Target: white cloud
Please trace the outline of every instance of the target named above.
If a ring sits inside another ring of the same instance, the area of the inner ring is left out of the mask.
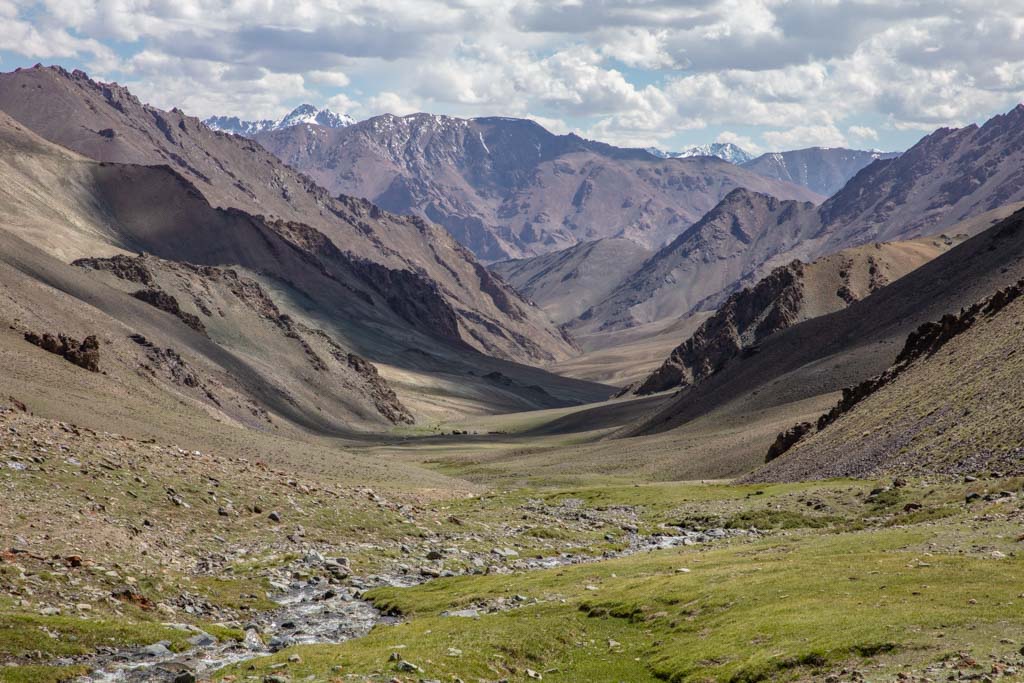
[[[785,130],[766,131],[762,136],[768,146],[775,150],[783,150],[813,146],[826,147],[843,147],[848,146],[848,142],[841,132],[833,125],[823,125],[821,126],[798,126]]]
[[[876,141],[880,138],[878,132],[873,128],[867,126],[853,125],[848,128],[849,135],[861,141]]]
[[[305,74],[311,81],[341,88],[349,85],[351,81],[349,77],[344,73],[338,70],[312,70]]]
[[[741,130],[749,148],[838,143],[846,138],[873,142],[900,130],[930,130],[940,125],[959,125],[1008,108],[1024,97],[1024,0],[886,0],[647,0],[628,2],[609,0],[390,0],[309,0],[287,3],[270,0],[0,0],[0,48],[31,59],[72,60],[129,82],[144,97],[162,105],[174,104],[203,115],[216,110],[253,117],[279,115],[299,98],[355,112],[430,110],[459,115],[533,115],[620,144],[649,144],[676,138],[684,130]]]

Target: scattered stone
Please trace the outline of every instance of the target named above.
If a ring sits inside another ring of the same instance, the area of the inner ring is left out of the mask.
[[[269,513],[268,518],[271,522],[280,523],[281,521],[281,515],[277,511],[273,511]]]

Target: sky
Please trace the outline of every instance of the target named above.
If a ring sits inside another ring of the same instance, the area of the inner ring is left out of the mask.
[[[1024,98],[1024,0],[358,0],[0,0],[0,69],[5,71],[39,62],[86,70],[93,78],[125,84],[143,100],[162,108],[178,107],[200,118],[217,114],[276,119],[304,101],[362,118],[388,112],[401,115],[421,111],[467,117],[496,115],[532,118],[551,130],[627,146],[656,146],[670,151],[713,141],[734,142],[754,153],[819,145],[902,150],[936,127],[969,125],[1010,109]]]

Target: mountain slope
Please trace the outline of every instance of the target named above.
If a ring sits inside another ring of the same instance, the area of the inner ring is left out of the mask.
[[[804,186],[821,195],[830,196],[839,190],[862,169],[879,159],[893,159],[900,154],[837,148],[812,147],[806,149],[767,153],[740,163],[744,168],[766,176]]]
[[[902,239],[936,233],[967,218],[1024,199],[1024,105],[1019,105],[1008,113],[994,117],[981,126],[973,125],[958,129],[942,128],[927,136],[897,158],[876,162],[856,175],[843,189],[820,207],[821,224],[829,237],[823,248],[830,249],[836,245]]]
[[[1024,360],[1019,353],[1020,329],[1024,322],[1024,281],[1016,282],[957,314],[952,312],[939,321],[924,325],[908,338],[899,362],[874,380],[869,394],[812,435],[807,436],[753,475],[757,481],[783,481],[891,474],[960,474],[999,472],[1004,476],[1024,473],[1024,465],[1019,414],[1022,397],[1020,377],[1024,371]]]
[[[187,179],[213,207],[241,209],[249,214],[306,225],[324,235],[336,249],[394,271],[408,272],[407,278],[425,278],[457,315],[459,337],[468,345],[492,355],[529,363],[542,363],[572,355],[574,346],[540,312],[491,275],[445,231],[418,218],[392,216],[364,200],[342,197],[334,198],[310,180],[287,167],[252,141],[215,132],[177,110],[166,112],[144,105],[120,85],[96,83],[79,71],[37,67],[0,75],[0,108],[39,135],[98,161],[168,166]]]
[[[814,204],[780,200],[767,195],[739,189],[733,191],[712,210],[648,260],[601,302],[587,310],[567,326],[573,333],[582,336],[608,330],[622,329],[686,315],[698,307],[713,309],[739,282],[756,280],[775,265],[797,258],[807,258],[813,251],[813,239],[818,231]],[[775,227],[786,224],[785,230]]]
[[[645,395],[699,382],[746,353],[755,353],[758,345],[769,336],[802,321],[837,311],[887,285],[946,251],[968,236],[963,234],[950,237],[944,235],[905,242],[883,243],[851,248],[806,264],[796,261],[777,268],[755,285],[734,294],[686,341],[674,349],[666,361],[637,388],[635,393]]]
[[[684,389],[654,414],[624,432],[628,434],[656,433],[671,429],[714,410],[743,415],[838,392],[886,369],[901,349],[908,334],[922,324],[969,305],[1024,276],[1024,211],[1020,211],[862,300],[836,313],[808,320],[768,337],[754,354],[730,364],[698,384]],[[765,442],[760,456],[768,449]]]
[[[213,208],[192,184],[170,168],[93,162],[42,139],[0,112],[0,230],[5,240],[4,257],[9,266],[0,280],[7,294],[0,316],[22,333],[68,333],[78,340],[96,334],[101,340],[101,359],[115,353],[132,373],[144,371],[166,392],[185,395],[201,409],[229,422],[274,430],[281,420],[315,432],[351,433],[355,430],[378,430],[413,417],[451,413],[455,405],[470,412],[562,405],[605,395],[607,390],[481,355],[461,339],[458,316],[431,282],[410,271],[394,270],[338,250],[322,234],[302,224],[272,221],[234,209]],[[515,381],[498,392],[484,376],[497,371]],[[426,392],[406,380],[410,375],[432,384]]]
[[[770,179],[712,157],[660,160],[642,150],[617,148],[569,135],[555,136],[530,120],[499,118],[462,119],[425,114],[402,117],[382,115],[339,130],[301,126],[256,136],[264,147],[329,190],[367,198],[395,213],[414,213],[441,224],[482,259],[493,261],[537,255],[606,237],[622,237],[655,249],[701,216],[731,190],[740,186],[785,198],[818,201],[822,198],[805,188]]]
[[[584,242],[564,250],[526,259],[501,262],[491,265],[490,269],[515,288],[519,292],[542,308],[554,322],[561,324],[575,318],[609,294],[619,282],[635,271],[652,253],[629,239],[607,238],[591,242]]]

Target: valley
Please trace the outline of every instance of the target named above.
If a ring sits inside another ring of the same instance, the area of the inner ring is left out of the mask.
[[[125,87],[75,70],[37,65],[0,75],[0,683],[289,682],[304,681],[829,681],[1024,680],[1024,431],[1019,350],[1024,317],[1024,104],[980,124],[934,130],[902,154],[816,146],[755,156],[721,141],[672,153],[555,134],[528,118],[384,114],[360,120],[305,104],[282,118],[199,117],[146,104]]]

